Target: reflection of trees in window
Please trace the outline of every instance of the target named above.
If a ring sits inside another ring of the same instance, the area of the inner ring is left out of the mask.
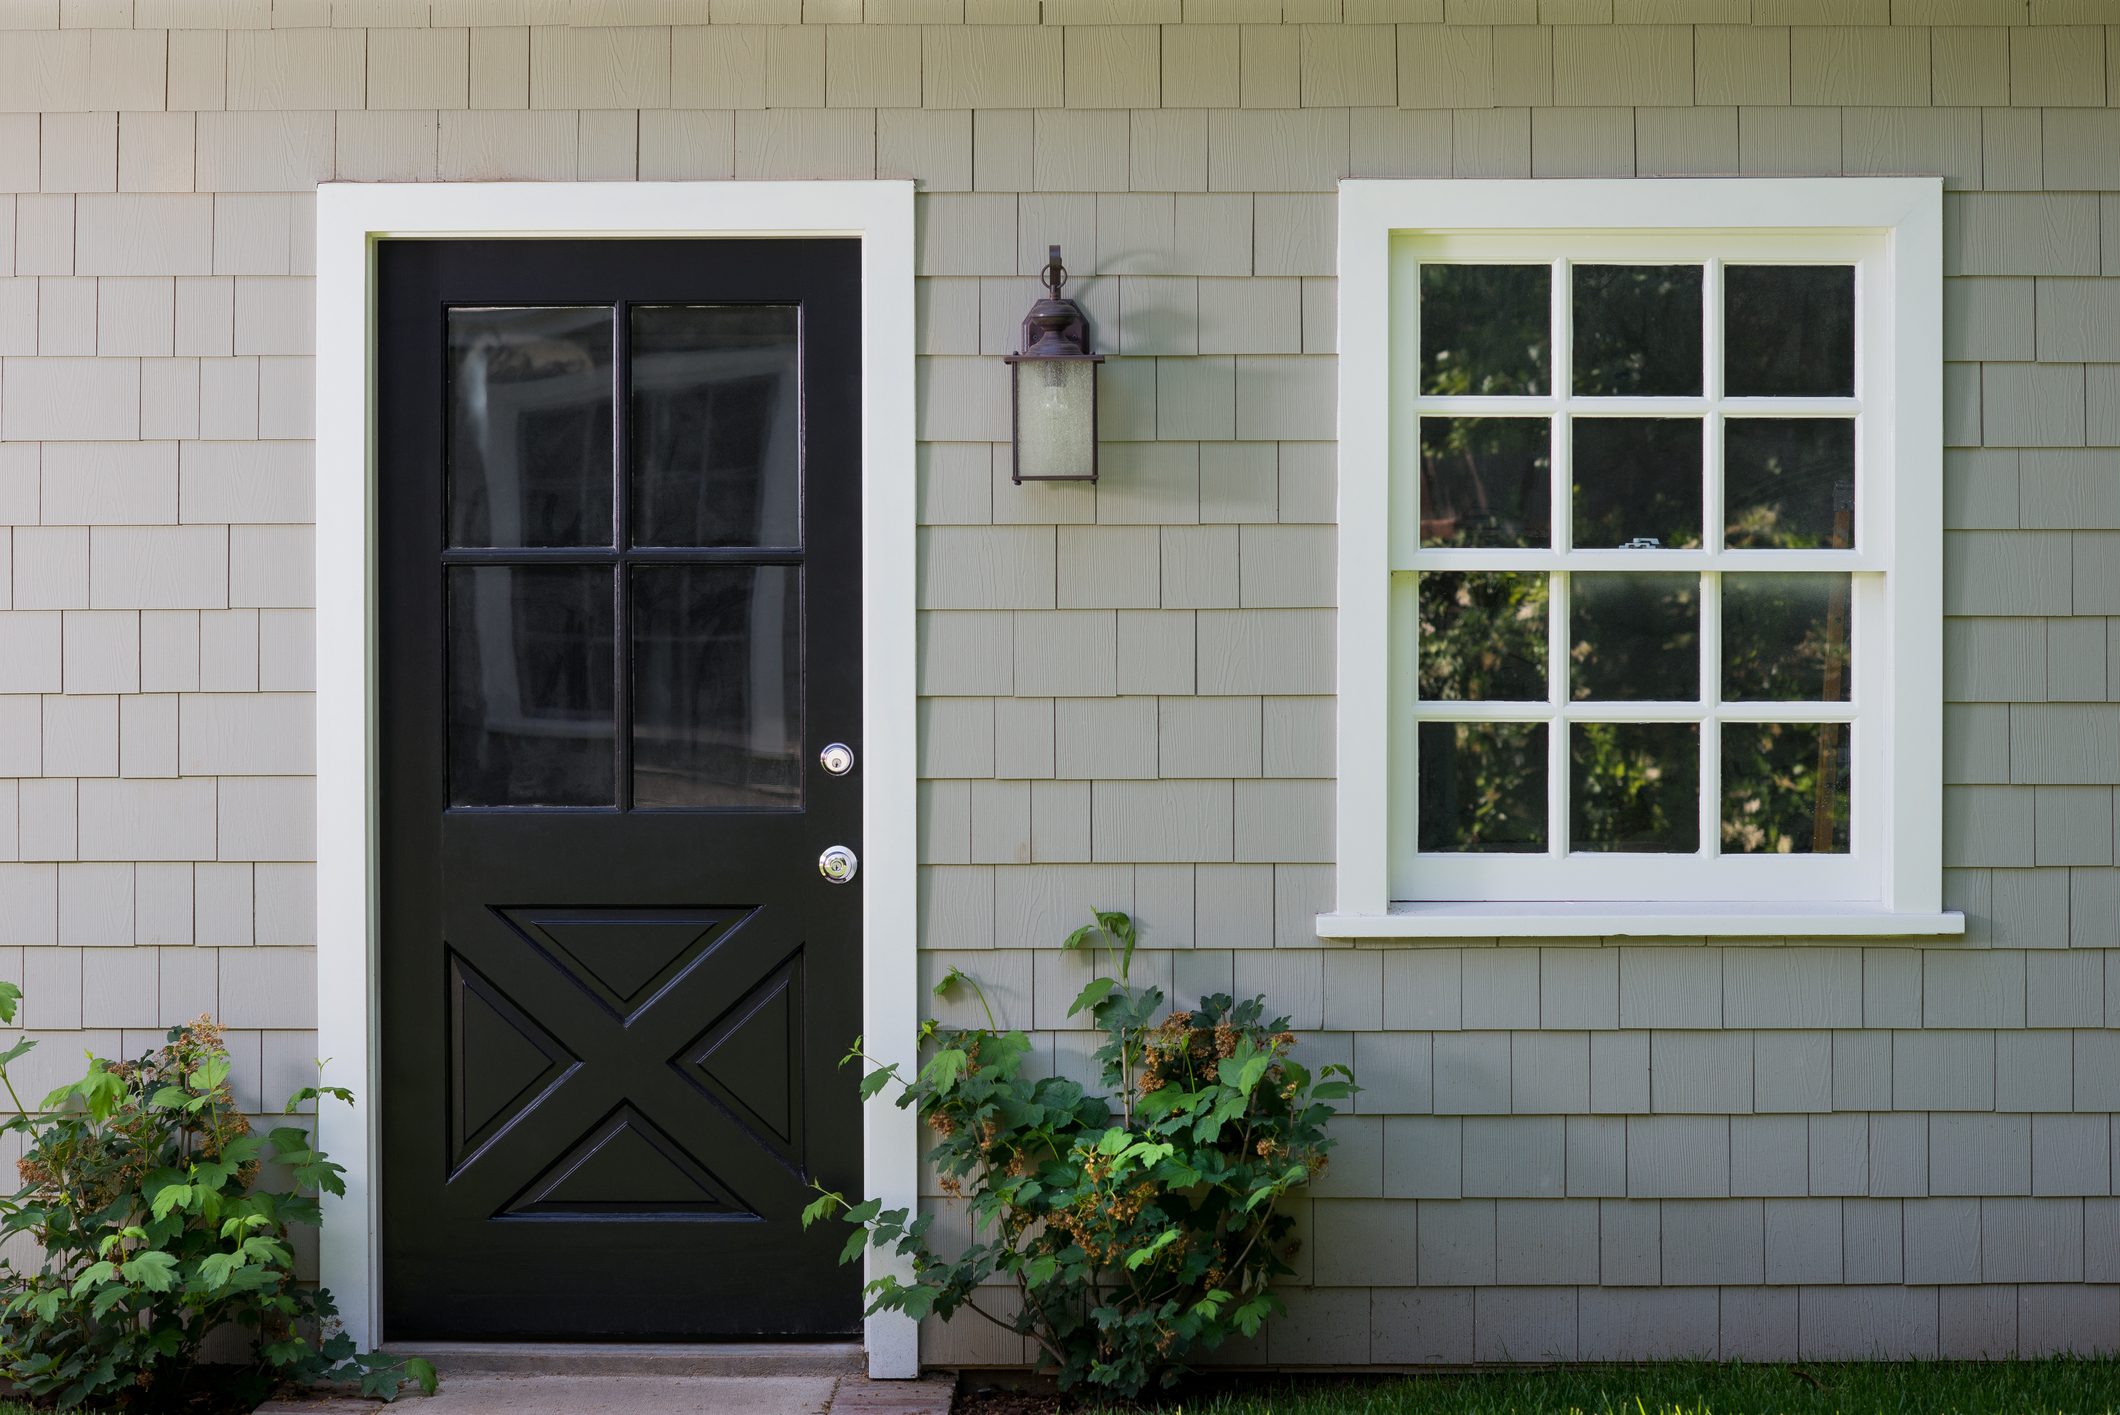
[[[1852,547],[1855,470],[1853,419],[1730,419],[1725,425],[1726,545],[1736,549],[1839,549]]]
[[[1418,729],[1418,849],[1425,852],[1537,853],[1547,849],[1548,726],[1543,723],[1468,723],[1424,722]]]
[[[1570,850],[1671,853],[1692,853],[1699,848],[1699,726],[1691,723],[1574,723],[1570,730],[1571,774]]]
[[[1727,266],[1725,270],[1725,385],[1728,396],[1851,396],[1854,391],[1855,332],[1854,266],[1844,265]]]
[[[1780,574],[1730,574],[1723,577],[1723,696],[1730,701],[1848,701],[1850,694],[1849,575],[1828,573],[1784,573]]]
[[[1421,393],[1433,396],[1493,396],[1539,394],[1550,392],[1551,267],[1543,265],[1423,264],[1420,269]]]
[[[1573,319],[1573,391],[1580,396],[1698,396],[1702,391],[1702,267],[1698,265],[1585,265],[1572,267]]]
[[[1722,776],[1721,839],[1727,853],[1845,853],[1850,847],[1849,726],[1841,723],[1726,723],[1722,729]]]
[[[1646,573],[1595,573],[1572,575],[1570,624],[1571,696],[1576,700],[1690,701],[1699,698],[1699,576],[1692,574]]]
[[[1458,700],[1537,701],[1547,697],[1546,678],[1548,593],[1546,576],[1538,574],[1423,572],[1419,577],[1420,630],[1419,649],[1419,694],[1423,699]]]
[[[1422,452],[1419,503],[1423,546],[1493,547],[1545,547],[1551,544],[1550,430],[1548,421],[1540,418],[1422,418],[1421,425]]]
[[[1694,548],[1702,545],[1702,420],[1698,418],[1576,418],[1572,420],[1573,542],[1579,548],[1613,548],[1646,543],[1655,548]]]

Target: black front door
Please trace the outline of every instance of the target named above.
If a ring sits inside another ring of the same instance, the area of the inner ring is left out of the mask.
[[[852,1332],[859,1322],[858,1270],[837,1266],[837,1241],[798,1231],[810,1177],[859,1188],[860,1124],[850,1077],[834,1065],[860,1025],[859,886],[821,879],[820,851],[861,845],[859,769],[835,776],[818,763],[826,743],[859,743],[859,269],[854,241],[385,241],[378,252],[379,635],[382,895],[380,1059],[383,1320],[389,1338],[663,1338]]]

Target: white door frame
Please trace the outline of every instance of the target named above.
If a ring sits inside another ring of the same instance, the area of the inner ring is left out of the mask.
[[[907,181],[320,185],[317,194],[316,598],[318,761],[318,1035],[329,1081],[354,1088],[352,1115],[334,1107],[321,1116],[322,1143],[345,1168],[346,1197],[328,1203],[321,1235],[321,1280],[336,1294],[347,1332],[365,1348],[381,1333],[377,1170],[377,857],[374,382],[374,249],[379,238],[858,237],[862,243],[862,784],[863,1026],[869,1053],[886,1061],[912,1061],[917,1003],[916,962],[914,189]],[[880,1098],[864,1109],[864,1188],[890,1208],[917,1204],[917,1121]],[[867,1318],[864,1335],[871,1375],[905,1378],[918,1374],[918,1325],[894,1313]],[[869,1276],[885,1261],[870,1249]]]

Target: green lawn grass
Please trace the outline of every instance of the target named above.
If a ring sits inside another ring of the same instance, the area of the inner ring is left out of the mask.
[[[1266,1376],[1219,1382],[1161,1406],[1168,1415],[1436,1415],[2041,1415],[2115,1415],[2120,1412],[2120,1361],[2054,1358],[2004,1362],[1834,1363],[1770,1364],[1663,1363],[1372,1379],[1299,1379]]]

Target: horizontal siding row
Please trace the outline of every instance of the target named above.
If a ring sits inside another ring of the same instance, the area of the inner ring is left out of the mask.
[[[2097,1348],[2120,1319],[2120,1288],[2108,1283],[1916,1285],[1870,1282],[1823,1285],[1656,1288],[1577,1286],[1310,1287],[1287,1291],[1288,1313],[1252,1340],[1228,1343],[1210,1358],[1211,1363],[1333,1367],[1368,1364],[1398,1366],[1563,1360],[1716,1359],[1735,1361],[2029,1357]],[[984,1324],[934,1327],[923,1348],[935,1361],[987,1364],[1028,1362],[1019,1338]],[[1006,1311],[1014,1294],[995,1288],[980,1301]]]

